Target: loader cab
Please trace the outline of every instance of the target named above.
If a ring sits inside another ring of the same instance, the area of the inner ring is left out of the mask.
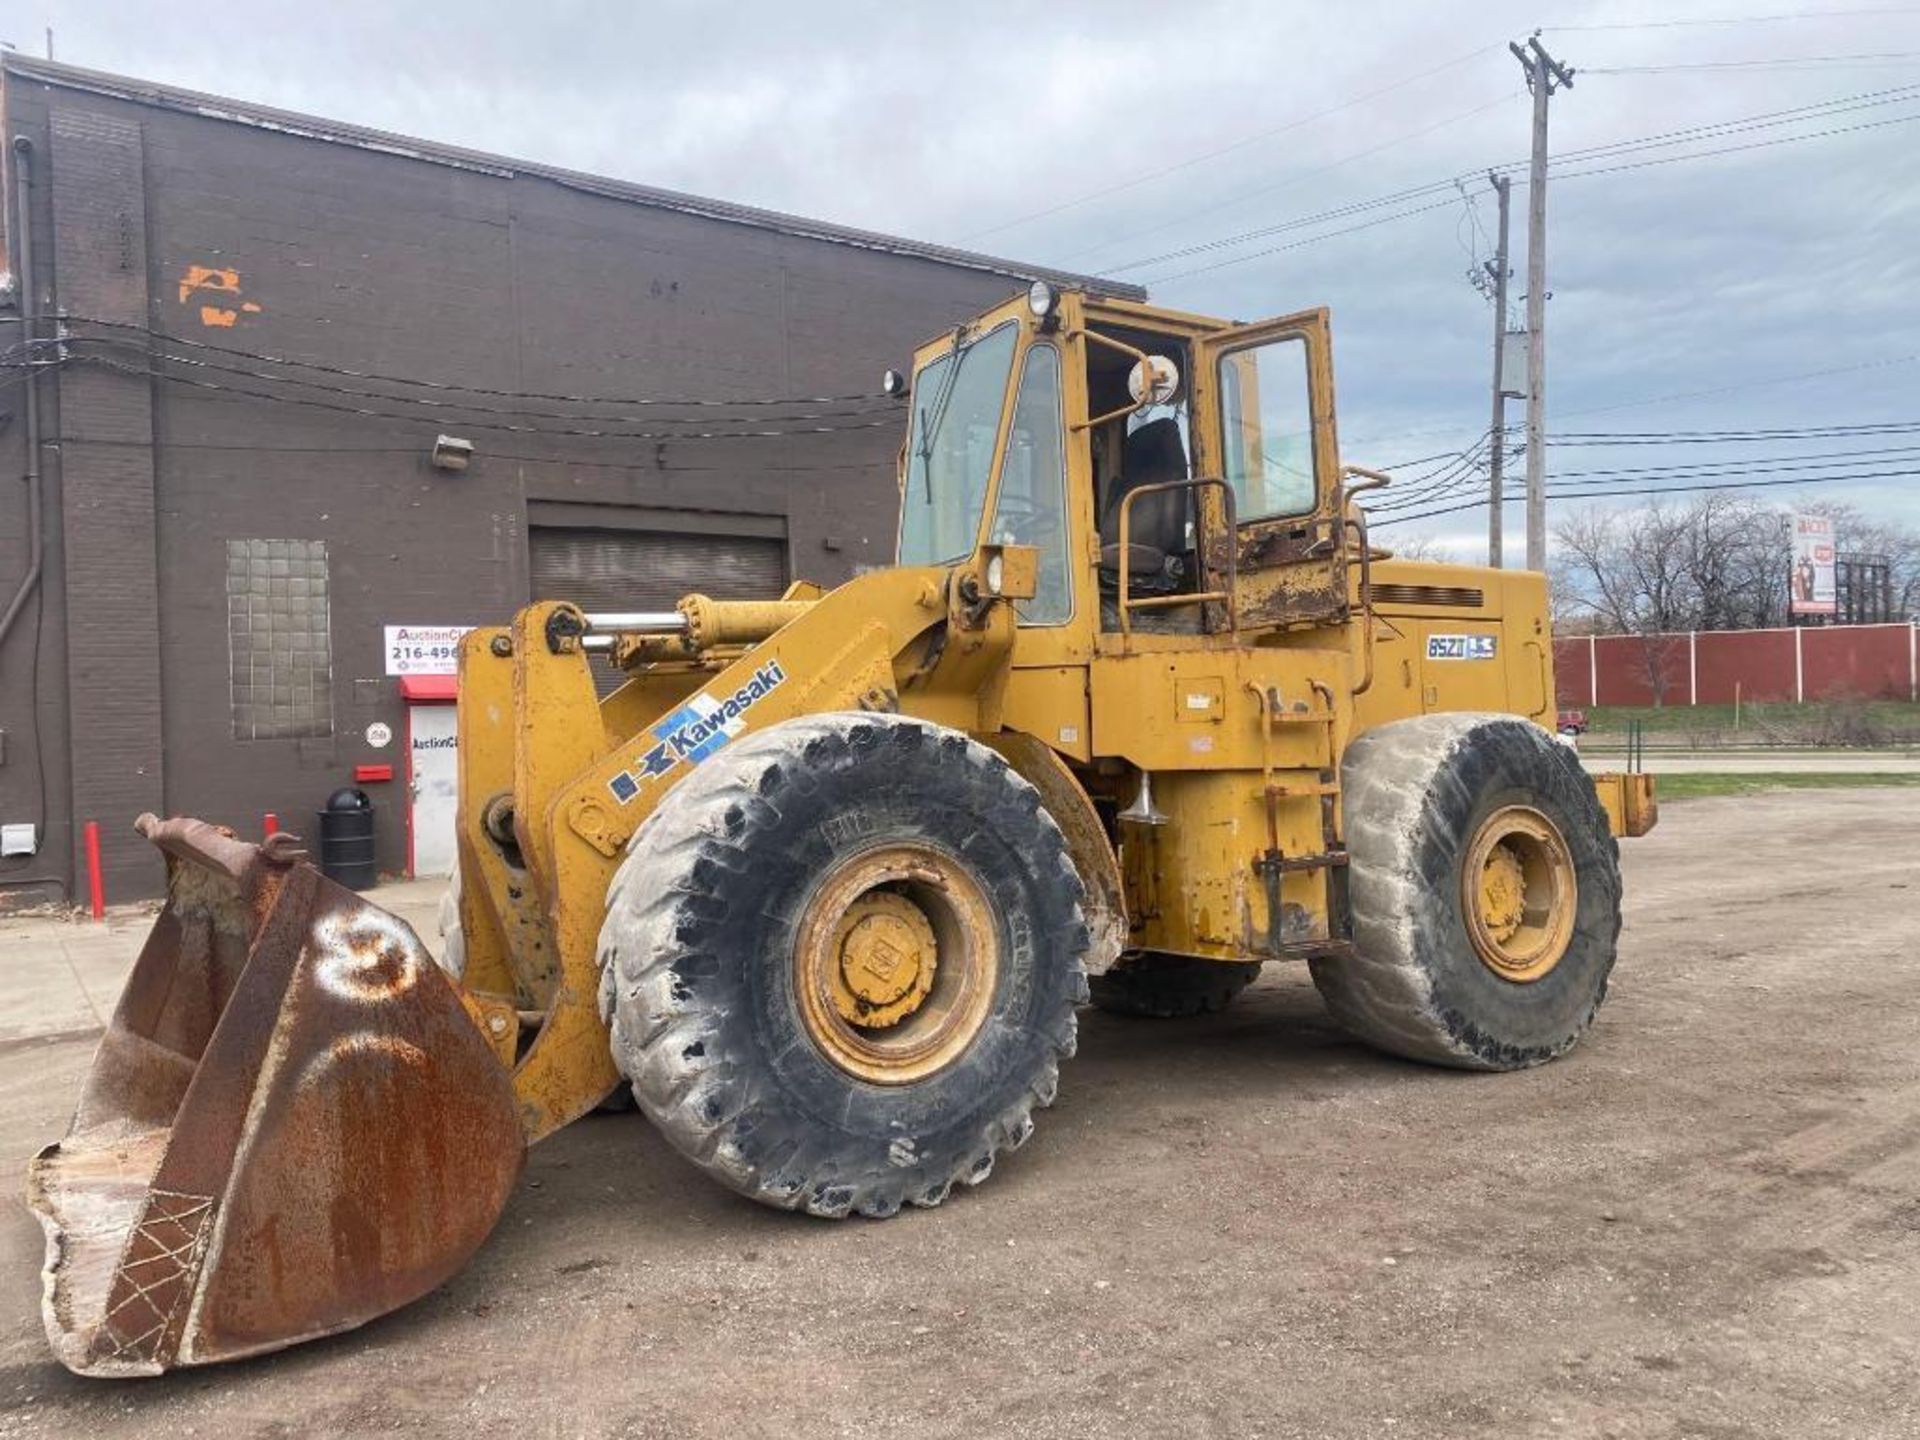
[[[1326,311],[1315,311],[1245,326],[1129,302],[1109,301],[1037,284],[1031,292],[920,348],[911,385],[907,442],[901,454],[900,565],[959,564],[983,544],[1024,544],[1038,551],[1038,592],[1018,606],[1024,664],[1081,661],[1111,635],[1193,636],[1344,621],[1348,589]]]

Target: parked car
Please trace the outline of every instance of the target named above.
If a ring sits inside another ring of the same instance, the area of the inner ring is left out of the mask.
[[[1589,727],[1588,717],[1584,710],[1567,708],[1558,710],[1557,729],[1563,735],[1577,736],[1585,733]]]

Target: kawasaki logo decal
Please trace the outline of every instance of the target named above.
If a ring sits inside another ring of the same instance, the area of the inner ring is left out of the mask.
[[[622,805],[633,800],[645,782],[662,777],[682,763],[694,766],[745,730],[744,714],[788,679],[779,661],[773,660],[760,667],[746,684],[722,699],[699,693],[655,725],[645,740],[650,741],[635,769],[621,771],[607,782],[611,793]]]

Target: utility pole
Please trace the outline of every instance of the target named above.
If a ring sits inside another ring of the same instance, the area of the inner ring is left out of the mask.
[[[1504,378],[1507,311],[1507,285],[1509,277],[1510,178],[1496,172],[1488,174],[1497,196],[1498,212],[1497,246],[1495,256],[1485,267],[1492,284],[1494,319],[1493,375],[1489,470],[1489,565],[1497,569],[1503,566],[1504,538],[1503,534],[1505,402],[1507,397]]]
[[[1510,49],[1522,65],[1533,100],[1528,229],[1527,316],[1528,349],[1526,539],[1527,569],[1546,569],[1544,400],[1546,269],[1545,238],[1549,100],[1557,88],[1572,88],[1573,71],[1549,55],[1536,34],[1523,46],[1510,43]]]

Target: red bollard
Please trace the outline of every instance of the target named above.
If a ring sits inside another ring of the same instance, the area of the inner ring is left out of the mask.
[[[94,821],[87,821],[84,827],[84,837],[88,869],[91,917],[96,921],[104,919],[104,895],[98,823]]]
[[[278,833],[279,829],[277,815],[273,812],[265,812],[263,830],[265,836],[270,837]]]

